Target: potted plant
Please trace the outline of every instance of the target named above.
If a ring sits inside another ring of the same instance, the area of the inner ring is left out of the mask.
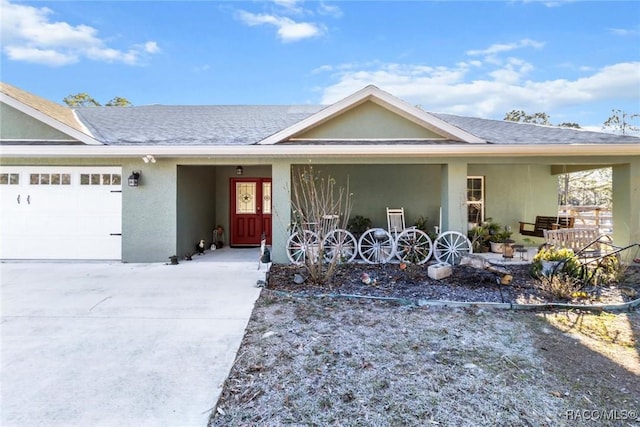
[[[489,240],[491,247],[491,251],[495,253],[503,253],[503,248],[504,242],[510,238],[512,234],[510,227],[507,226],[503,227],[496,223],[493,223],[496,225],[491,229],[489,231]]]
[[[486,223],[473,226],[468,232],[468,237],[472,244],[472,248],[473,252],[477,253],[488,252],[489,248],[489,229]]]
[[[357,241],[364,232],[371,228],[372,224],[371,220],[369,218],[359,215],[355,215],[348,220],[347,227],[348,231],[352,233]]]
[[[426,232],[428,232],[428,217],[420,216],[419,218],[415,220],[414,225],[417,229]]]
[[[556,249],[555,247],[542,247],[533,258],[533,265],[534,273],[540,273],[546,276],[550,275],[557,271],[561,264],[569,262],[570,263],[575,263],[575,256],[573,250],[565,248]]]

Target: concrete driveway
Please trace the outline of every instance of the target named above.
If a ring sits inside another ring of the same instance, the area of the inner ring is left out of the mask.
[[[222,262],[183,262],[175,266],[160,264],[82,263],[2,263],[0,267],[2,289],[1,352],[1,426],[205,426],[234,360],[259,291],[255,282],[264,277],[265,267],[258,271],[257,253],[245,260]]]

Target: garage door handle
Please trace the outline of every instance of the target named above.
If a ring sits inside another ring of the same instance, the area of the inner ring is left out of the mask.
[[[27,202],[30,206],[30,195],[28,195],[27,198]]]
[[[19,194],[17,197],[17,203],[20,204],[21,197]]]
[[[122,233],[110,233],[110,236],[122,236]]]

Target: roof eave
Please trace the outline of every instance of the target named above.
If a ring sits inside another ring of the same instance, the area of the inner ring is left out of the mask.
[[[115,158],[140,157],[151,154],[157,158],[232,157],[256,158],[261,157],[319,157],[352,156],[360,158],[374,158],[378,157],[393,158],[412,156],[453,157],[522,157],[526,156],[535,157],[566,156],[580,157],[589,156],[640,156],[640,144],[570,144],[516,145],[462,144],[420,145],[407,144],[403,145],[316,145],[296,144],[237,146],[157,146],[151,145],[115,146],[0,146],[0,158]]]

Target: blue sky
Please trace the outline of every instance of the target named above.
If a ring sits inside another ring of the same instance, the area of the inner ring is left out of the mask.
[[[511,109],[549,113],[552,123],[575,122],[585,127],[599,128],[614,108],[640,114],[640,2],[546,1],[437,1],[194,1],[49,1],[27,2],[0,0],[2,25],[1,80],[59,103],[66,95],[86,92],[103,104],[118,95],[137,105],[154,104],[325,104],[334,102],[371,83],[427,111],[500,119]]]

